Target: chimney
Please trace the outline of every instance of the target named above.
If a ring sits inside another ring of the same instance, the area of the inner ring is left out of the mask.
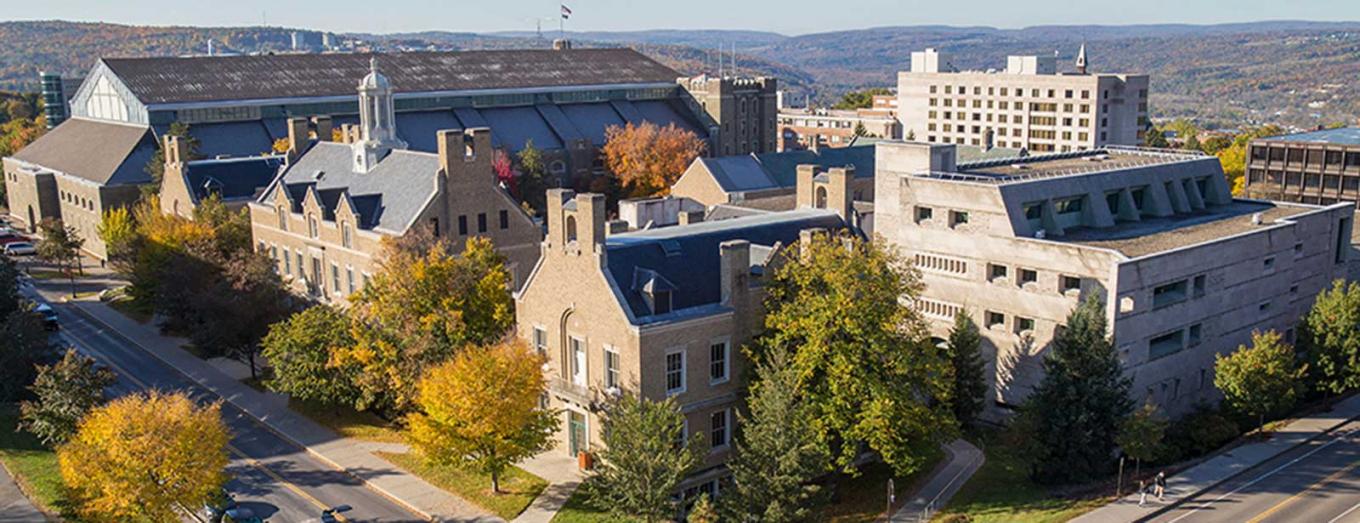
[[[578,244],[583,252],[603,252],[600,248],[606,239],[605,226],[608,219],[605,209],[606,200],[603,194],[592,193],[576,194],[575,200],[576,204],[575,217],[577,240]]]
[[[813,182],[818,170],[817,165],[807,164],[797,165],[796,180],[796,208],[807,208],[815,206]]]
[[[312,121],[315,128],[316,137],[319,142],[328,142],[333,140],[333,123],[331,117],[322,115],[313,117]]]
[[[746,305],[750,274],[750,243],[745,240],[730,240],[720,243],[720,264],[721,304],[741,310]]]
[[[451,176],[453,172],[461,166],[465,152],[463,131],[454,129],[442,130],[437,132],[437,151],[440,166],[447,176]]]
[[[826,195],[825,206],[835,211],[848,223],[853,220],[853,195],[850,185],[855,176],[855,170],[853,166],[830,168],[827,173],[828,181],[824,184],[817,184],[825,187]]]
[[[452,182],[476,181],[494,184],[496,181],[494,171],[491,166],[492,148],[489,128],[482,127],[463,130],[442,130],[437,133],[437,149],[441,168]]]
[[[574,198],[575,194],[571,189],[552,188],[546,191],[546,208],[548,231],[546,241],[550,247],[564,247],[568,242],[568,234],[565,230],[566,214],[564,207],[565,202]]]
[[[687,225],[701,223],[704,218],[704,211],[685,211],[683,210],[679,212],[678,219],[678,224],[682,226]]]
[[[308,127],[309,122],[306,118],[294,117],[287,120],[289,148],[288,151],[288,159],[291,160],[295,159],[303,154],[309,144]]]

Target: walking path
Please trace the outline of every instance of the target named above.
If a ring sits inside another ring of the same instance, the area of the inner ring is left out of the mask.
[[[1208,490],[1257,465],[1326,433],[1360,416],[1360,393],[1334,405],[1330,411],[1299,419],[1272,433],[1268,440],[1240,445],[1166,479],[1166,501],[1158,502],[1150,495],[1145,506],[1138,507],[1138,493],[1134,492],[1103,507],[1074,519],[1073,523],[1101,523],[1138,521],[1152,518],[1170,509],[1186,499]]]
[[[96,301],[73,301],[74,305],[96,322],[114,331],[188,377],[249,414],[278,435],[303,447],[310,453],[364,482],[369,487],[418,514],[435,521],[502,521],[484,510],[413,475],[372,454],[367,446],[360,442],[343,437],[288,409],[279,396],[258,391],[232,378],[215,367],[180,348],[184,340],[160,335],[155,326],[139,324],[104,304]]]
[[[921,522],[928,521],[933,513],[943,507],[961,487],[985,462],[985,457],[982,451],[963,439],[956,439],[944,447],[949,459],[947,463],[938,468],[911,500],[889,518],[891,522]]]
[[[520,463],[519,467],[546,480],[550,483],[538,497],[518,516],[514,519],[512,523],[549,523],[579,486],[584,476],[579,470],[577,461],[557,447]]]
[[[21,491],[4,466],[0,466],[0,523],[31,523],[48,521],[47,519]]]

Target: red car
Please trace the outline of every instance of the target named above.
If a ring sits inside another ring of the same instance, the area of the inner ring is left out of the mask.
[[[12,230],[8,229],[2,229],[0,232],[0,246],[2,246],[10,243],[27,241],[29,239]]]

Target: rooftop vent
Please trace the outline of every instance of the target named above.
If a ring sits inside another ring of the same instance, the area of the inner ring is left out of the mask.
[[[667,257],[679,256],[683,253],[679,242],[674,240],[664,240],[659,243]]]
[[[319,181],[323,178],[325,173],[321,170],[316,170],[312,175],[312,179],[315,181]]]
[[[1259,212],[1251,215],[1251,221],[1252,225],[1262,225],[1264,220],[1264,214]]]
[[[1031,168],[1028,165],[1024,164],[1012,164],[1012,168],[1016,169],[1017,170],[1027,170]]]

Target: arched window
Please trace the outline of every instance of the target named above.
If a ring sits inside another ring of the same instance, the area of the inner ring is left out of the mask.
[[[827,191],[825,187],[817,187],[815,195],[815,207],[820,208],[827,208]]]
[[[576,220],[574,216],[568,216],[565,222],[566,242],[573,242],[577,240],[577,235]]]

